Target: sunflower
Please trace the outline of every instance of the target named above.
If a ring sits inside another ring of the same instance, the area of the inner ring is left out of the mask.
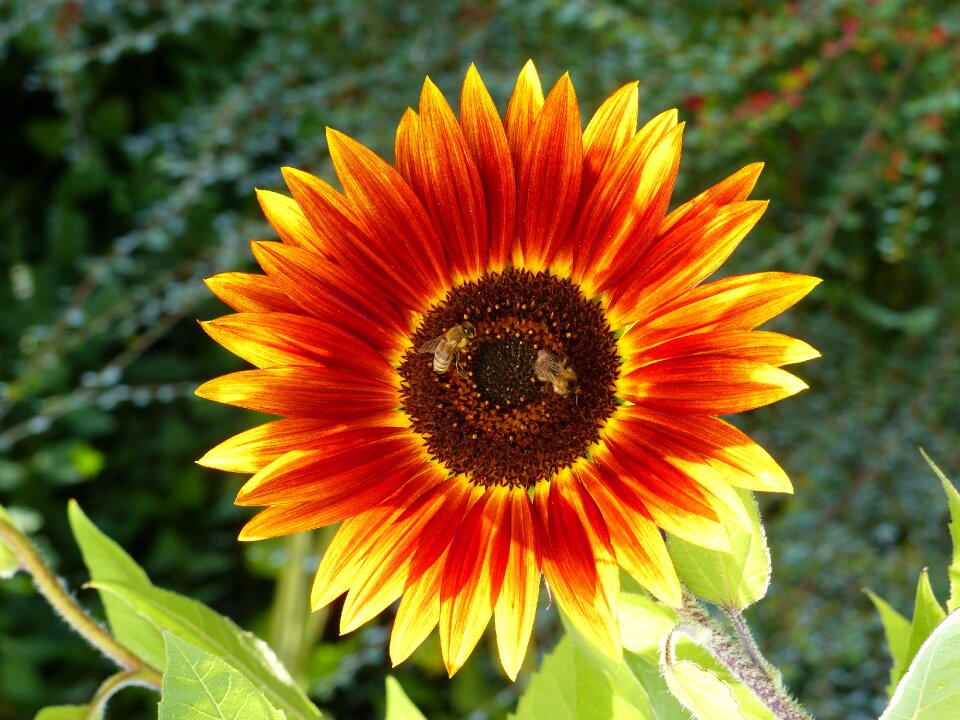
[[[253,242],[253,254],[265,274],[223,273],[207,280],[212,291],[237,312],[202,325],[216,341],[256,367],[207,381],[196,393],[205,398],[282,417],[228,439],[199,460],[205,467],[254,474],[238,493],[237,504],[264,507],[242,530],[241,540],[263,539],[341,523],[318,568],[311,598],[316,609],[345,594],[340,631],[350,632],[399,600],[389,648],[394,665],[407,657],[438,624],[444,662],[451,676],[464,664],[493,616],[502,667],[515,679],[530,639],[542,576],[571,623],[613,658],[622,654],[615,607],[621,567],[661,601],[678,606],[682,593],[661,530],[712,548],[726,548],[725,525],[748,522],[736,488],[791,492],[786,474],[762,448],[718,416],[750,410],[794,394],[807,386],[781,366],[813,358],[818,353],[801,340],[754,329],[807,294],[817,279],[770,271],[707,281],[762,215],[767,203],[747,200],[762,166],[752,164],[667,213],[681,151],[682,129],[674,109],[658,115],[637,130],[637,84],[626,84],[603,103],[583,130],[573,86],[565,74],[544,99],[536,69],[526,64],[502,120],[475,67],[468,70],[462,89],[459,120],[432,81],[425,80],[418,111],[407,109],[397,129],[394,165],[335,129],[327,132],[329,149],[342,192],[303,170],[283,169],[291,197],[260,190],[259,201],[280,242]]]

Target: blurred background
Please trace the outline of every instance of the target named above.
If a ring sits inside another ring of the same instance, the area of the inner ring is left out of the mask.
[[[502,112],[522,62],[533,57],[547,88],[569,69],[586,119],[606,96],[628,80],[640,79],[642,121],[673,106],[687,123],[676,203],[753,161],[767,162],[754,196],[774,202],[725,269],[726,273],[774,269],[820,275],[826,280],[806,301],[770,326],[804,338],[822,351],[823,358],[798,369],[812,389],[795,398],[737,419],[792,474],[796,496],[760,498],[775,568],[769,596],[747,614],[764,649],[817,717],[873,718],[883,706],[889,663],[879,622],[862,588],[869,587],[909,614],[919,570],[928,565],[939,598],[946,597],[947,509],[939,484],[917,453],[921,444],[953,480],[960,480],[960,152],[960,9],[949,0],[675,3],[538,0],[402,2],[394,0],[1,0],[0,22],[0,503],[10,509],[83,602],[99,611],[65,519],[70,497],[143,565],[156,583],[202,600],[269,640],[319,704],[340,719],[381,715],[390,613],[344,639],[336,638],[337,611],[307,619],[304,605],[318,537],[241,546],[234,538],[249,512],[231,505],[241,479],[202,469],[193,463],[209,446],[263,419],[193,397],[199,382],[243,366],[206,337],[194,320],[227,313],[200,281],[215,272],[251,268],[248,239],[273,237],[255,203],[253,187],[281,189],[280,165],[297,166],[333,180],[323,130],[335,126],[392,159],[395,125],[428,73],[456,107],[464,72],[475,61]],[[0,720],[28,718],[45,704],[87,701],[111,666],[65,629],[22,574],[0,586]],[[504,718],[521,687],[506,681],[487,642],[452,681],[445,679],[435,636],[395,674],[429,718]],[[145,691],[125,690],[111,705],[113,718],[151,717],[157,699]],[[535,643],[542,653],[556,641],[556,612],[539,617]]]

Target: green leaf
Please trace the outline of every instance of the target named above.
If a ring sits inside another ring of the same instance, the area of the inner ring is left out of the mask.
[[[11,577],[20,569],[21,565],[19,559],[12,549],[0,539],[0,579],[7,579]],[[17,530],[17,526],[13,519],[1,505],[0,508],[0,522],[4,522]]]
[[[59,706],[50,706],[42,709],[34,716],[34,720],[90,720],[90,708],[85,705],[63,705]]]
[[[386,676],[386,715],[385,720],[426,720],[426,718],[407,696],[399,682],[392,676]]]
[[[168,632],[163,634],[168,665],[164,674],[158,720],[243,720],[250,718],[269,720],[283,720],[284,714],[272,705],[249,679],[220,658],[189,643]]]
[[[236,626],[232,621],[194,600],[154,586],[139,588],[112,582],[97,582],[92,585],[103,592],[113,594],[141,616],[154,624],[157,629],[167,630],[204,651],[217,655],[256,684],[272,705],[284,711],[287,718],[315,719],[321,717],[319,710],[309,701],[303,691],[295,684],[272,651],[262,640]]]
[[[930,585],[927,570],[925,569],[921,572],[918,584],[907,652],[904,658],[903,667],[906,668],[912,661],[921,646],[935,629],[944,619],[946,615],[936,598]]]
[[[881,716],[880,720],[955,720],[960,699],[960,611],[954,611],[938,626],[922,645],[904,677],[899,683],[888,707]]]
[[[920,452],[924,459],[941,481],[944,491],[947,495],[950,517],[949,528],[953,547],[952,560],[948,570],[950,593],[947,603],[947,610],[952,612],[960,607],[960,493],[939,468],[929,457],[921,447]]]
[[[906,618],[887,603],[884,599],[867,589],[866,592],[880,615],[892,661],[892,665],[890,673],[890,682],[887,688],[888,697],[892,695],[898,681],[902,676],[908,664],[907,655],[909,649],[911,624]]]
[[[730,553],[705,548],[676,537],[671,537],[669,542],[670,554],[681,581],[696,595],[725,607],[741,610],[765,596],[769,584],[771,569],[769,552],[755,499],[748,491],[737,489],[737,493],[743,501],[750,523],[750,532],[727,525],[725,529],[729,539]]]
[[[689,660],[677,660],[675,653],[676,634],[672,632],[665,643],[662,655],[662,667],[667,685],[675,697],[699,720],[712,720],[716,718],[727,720],[746,720],[730,686],[714,673]]]
[[[645,690],[626,664],[615,662],[598,651],[574,632],[567,631],[551,654],[546,656],[539,671],[535,673],[526,691],[521,698],[512,720],[627,720],[667,719],[663,716],[655,714]]]
[[[658,655],[661,641],[677,623],[676,613],[670,608],[645,595],[623,592],[619,596],[617,609],[623,647],[630,652],[638,654],[653,650]]]
[[[154,588],[149,578],[136,562],[115,542],[99,530],[83,512],[77,502],[72,499],[68,505],[68,516],[72,531],[80,549],[94,585],[98,583],[119,583],[136,590],[148,590]],[[155,669],[162,671],[165,667],[165,659],[163,639],[154,624],[142,617],[126,603],[112,595],[100,593],[112,634],[122,644]]]

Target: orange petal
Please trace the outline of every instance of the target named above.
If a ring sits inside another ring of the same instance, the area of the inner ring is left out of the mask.
[[[440,558],[423,573],[415,582],[409,583],[403,594],[394,622],[389,647],[391,662],[394,667],[406,659],[427,637],[439,621],[441,581],[448,551],[444,551]]]
[[[394,168],[373,152],[353,139],[329,128],[326,137],[335,169],[371,247],[397,268],[398,273],[414,283],[422,304],[443,296],[451,284],[440,240],[428,214],[412,189]]]
[[[633,82],[625,85],[610,96],[600,107],[589,122],[583,134],[584,160],[581,194],[589,193],[597,181],[612,164],[614,159],[635,134],[638,114],[638,82]]]
[[[519,74],[515,87],[508,104],[504,122],[505,130],[514,165],[518,170],[534,124],[544,104],[544,98],[539,77],[532,60],[528,60]]]
[[[724,205],[736,203],[746,200],[756,183],[763,168],[764,163],[754,163],[747,166],[678,207],[666,216],[658,231],[659,236],[666,236],[675,225],[701,215],[710,208],[715,209]]]
[[[416,580],[438,560],[462,525],[464,517],[480,490],[458,476],[434,487],[409,506],[394,524],[394,531],[386,542],[371,548],[346,598],[341,617],[340,629],[342,634],[352,631],[376,615],[400,596],[405,585]]]
[[[288,452],[254,475],[240,490],[235,502],[239,505],[267,505],[297,502],[323,501],[329,503],[330,524],[356,513],[343,511],[352,503],[367,505],[382,500],[396,490],[396,486],[421,470],[426,461],[412,434],[403,429],[365,429],[357,431],[350,430],[328,436],[323,448],[316,450],[299,450]]]
[[[533,126],[524,149],[518,177],[518,239],[513,254],[514,265],[535,272],[545,270],[550,264],[557,249],[568,233],[576,209],[580,186],[583,150],[581,125],[576,97],[569,76],[565,74],[553,88]]]
[[[654,257],[645,258],[642,264],[634,266],[620,276],[624,280],[612,291],[611,314],[631,322],[651,316],[656,309],[691,289],[720,267],[759,219],[767,207],[767,202],[748,201],[721,207],[714,212],[706,213],[695,228],[693,223],[684,223],[671,233],[670,242],[664,242],[662,252]]]
[[[283,174],[291,193],[304,210],[306,216],[325,244],[331,247],[342,268],[350,268],[349,276],[367,279],[368,284],[382,289],[378,294],[389,293],[411,308],[419,309],[423,306],[424,285],[419,281],[420,273],[407,267],[407,255],[395,259],[399,251],[395,247],[384,245],[386,241],[369,237],[369,231],[355,213],[350,200],[323,181],[310,174],[291,168],[283,168]]]
[[[351,585],[355,583],[368,554],[372,548],[391,544],[396,531],[395,524],[405,512],[439,484],[445,480],[444,475],[433,468],[425,468],[423,472],[413,479],[399,492],[384,501],[381,505],[370,508],[343,522],[335,534],[317,570],[311,595],[311,604],[314,610],[324,606],[347,591]]]
[[[814,277],[776,272],[768,272],[745,275],[732,276],[696,287],[655,311],[644,323],[634,326],[629,332],[634,348],[646,347],[679,336],[716,329],[735,330],[752,329],[787,309],[806,295],[822,281]],[[617,316],[612,309],[607,311],[611,324],[620,328],[627,319],[622,315]]]
[[[210,290],[220,299],[234,310],[252,312],[274,311],[283,312],[296,312],[300,307],[284,293],[273,279],[263,275],[234,272],[227,272],[208,278],[204,281]]]
[[[266,218],[283,242],[296,247],[302,247],[314,250],[323,254],[327,259],[335,257],[331,248],[322,241],[295,200],[275,192],[263,190],[257,190],[256,195]]]
[[[621,504],[635,512],[648,512],[658,526],[671,533],[705,547],[729,552],[729,540],[725,527],[717,520],[715,511],[688,478],[667,463],[662,463],[669,471],[657,466],[655,475],[648,470],[625,470],[617,466],[609,453],[602,455],[597,451],[590,468],[619,500]],[[679,484],[673,487],[670,483],[671,479]],[[685,486],[681,492],[676,489]],[[667,478],[665,483],[660,477]]]
[[[648,183],[659,175],[645,167],[648,159],[667,133],[677,126],[677,112],[672,110],[660,114],[645,125],[608,164],[608,168],[598,180],[589,194],[582,187],[577,223],[571,236],[578,242],[566,244],[574,257],[572,276],[575,282],[588,284],[588,294],[592,294],[592,287],[599,284],[599,278],[595,276],[597,258],[610,243],[623,244],[623,238],[637,222],[638,191],[646,170]]]
[[[506,134],[496,108],[475,67],[471,64],[466,75],[461,94],[460,121],[465,139],[469,147],[481,179],[486,200],[489,234],[489,255],[486,266],[492,271],[502,271],[510,257],[510,249],[514,238],[516,217],[516,185],[514,169]]]
[[[195,390],[198,396],[218,402],[276,415],[344,422],[349,418],[363,417],[388,411],[399,406],[396,389],[370,379],[376,375],[363,375],[365,369],[379,374],[379,367],[358,367],[356,373],[323,366],[269,368],[236,372],[210,380]]]
[[[714,356],[691,356],[660,361],[637,369],[618,380],[618,395],[645,407],[666,412],[706,415],[721,415],[738,413],[764,406],[793,395],[808,387],[803,381],[787,372],[761,362]]]
[[[494,616],[497,641],[501,663],[508,677],[515,681],[525,657],[533,627],[539,594],[541,571],[540,549],[537,541],[529,496],[524,488],[510,487],[509,491],[510,545],[503,585],[495,607]]]
[[[739,430],[719,418],[661,413],[636,405],[622,408],[617,418],[629,423],[629,433],[649,447],[659,448],[668,461],[674,456],[693,462],[707,462],[718,471],[729,484],[751,490],[761,491],[792,492],[792,487],[786,473],[764,449]]]
[[[325,265],[315,262],[316,256],[296,248],[290,248],[278,243],[254,243],[252,247],[255,256],[263,268],[287,294],[295,299],[303,311],[327,321],[335,317],[337,326],[360,338],[381,352],[396,351],[410,334],[410,313],[401,309],[367,277],[339,266]]]
[[[255,473],[289,451],[306,450],[321,447],[326,437],[349,428],[344,425],[331,425],[311,419],[284,419],[266,423],[255,427],[229,438],[206,453],[197,463],[203,466],[230,472]],[[398,426],[407,425],[400,413],[391,412],[365,420],[368,427],[389,425]],[[352,422],[349,427],[356,427]]]
[[[627,572],[659,599],[668,605],[679,607],[682,601],[680,584],[659,528],[646,508],[629,508],[592,472],[588,463],[576,472],[600,510],[610,534],[617,561]]]
[[[612,658],[619,660],[622,656],[618,619],[615,611],[619,582],[616,560],[605,523],[595,503],[569,471],[562,471],[548,483],[538,483],[535,490],[536,513],[543,537],[543,573],[558,603],[577,630]]]
[[[644,250],[654,237],[667,209],[678,171],[682,144],[682,135],[684,127],[684,123],[674,126],[660,138],[646,159],[632,201],[630,212],[617,215],[608,232],[596,248],[594,262],[586,274],[592,278],[588,284],[598,290],[615,289],[620,282],[637,283],[639,260]],[[662,124],[650,129],[652,134],[672,123],[674,117],[670,112],[653,119]]]
[[[627,360],[620,372],[626,374],[641,366],[671,358],[706,355],[745,359],[777,366],[797,363],[819,357],[820,353],[802,340],[773,332],[744,330],[718,330],[708,333],[696,333],[669,340],[642,350],[631,347],[631,331],[621,337],[620,348],[630,348],[623,356]]]
[[[420,182],[415,186],[421,199],[442,236],[454,283],[477,279],[483,273],[488,254],[487,208],[481,178],[459,124],[439,89],[428,78],[424,84],[420,100],[420,116],[419,151],[414,157],[421,167],[415,176]]]
[[[502,586],[511,541],[508,490],[503,487],[493,487],[483,494],[464,519],[450,546],[441,584],[440,613],[440,642],[446,668],[450,677],[462,667],[482,635],[489,621]]]

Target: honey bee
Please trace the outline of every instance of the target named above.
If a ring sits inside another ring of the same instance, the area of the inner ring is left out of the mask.
[[[465,322],[452,327],[443,334],[431,339],[418,348],[418,352],[422,354],[433,353],[433,369],[437,374],[445,373],[449,368],[452,362],[458,358],[460,351],[464,349],[475,335],[475,328],[471,323]]]
[[[570,365],[561,361],[551,353],[541,349],[537,354],[533,367],[535,375],[539,381],[550,383],[555,393],[561,396],[566,396],[572,391],[576,391],[578,378],[576,373]]]

